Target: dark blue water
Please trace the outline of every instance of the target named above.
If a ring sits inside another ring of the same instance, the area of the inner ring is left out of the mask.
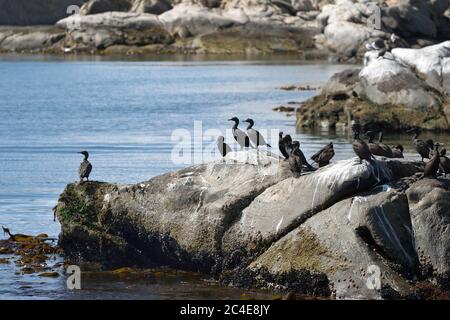
[[[193,62],[93,61],[75,61],[14,58],[0,58],[0,224],[10,227],[14,233],[36,234],[44,232],[57,237],[60,226],[53,221],[52,209],[65,185],[77,179],[77,169],[82,157],[77,152],[86,149],[90,151],[93,165],[92,179],[112,182],[135,183],[175,169],[183,165],[172,163],[171,154],[174,143],[170,138],[175,129],[186,129],[192,133],[195,121],[202,121],[202,130],[217,129],[225,131],[231,124],[225,120],[233,116],[243,119],[251,116],[256,122],[258,128],[276,129],[295,134],[295,118],[271,111],[275,107],[290,101],[302,101],[316,93],[309,91],[283,91],[278,88],[288,85],[320,85],[334,73],[346,67],[341,65],[312,64],[304,65],[294,62],[277,63],[264,61]],[[44,280],[33,275],[15,275],[16,267],[11,263],[4,265],[0,264],[0,298],[142,298],[147,299],[170,298],[239,298],[242,291],[238,289],[222,288],[201,277],[195,277],[181,273],[169,278],[147,282],[102,281],[101,277],[91,277],[78,292],[67,292],[64,277]],[[335,141],[336,159],[349,157],[351,149],[345,137],[299,134],[305,153],[309,156],[330,139]]]

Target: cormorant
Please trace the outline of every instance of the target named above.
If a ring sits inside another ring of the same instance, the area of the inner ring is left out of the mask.
[[[403,153],[404,150],[403,146],[399,144],[400,145],[393,146],[392,148],[393,158],[404,158]]]
[[[440,144],[436,143],[435,146],[434,152],[432,158],[425,165],[424,173],[424,177],[436,177],[437,174],[440,166],[440,154],[438,150]]]
[[[84,159],[79,168],[79,172],[80,184],[86,178],[87,181],[89,181],[89,176],[92,170],[92,165],[88,160],[89,154],[87,151],[78,152],[83,155],[84,155]]]
[[[425,158],[430,159],[430,152],[431,150],[432,152],[433,146],[430,151],[430,144],[432,143],[432,140],[427,140],[427,142],[422,141],[424,140],[418,139],[418,138],[421,132],[420,129],[416,128],[408,131],[406,132],[414,132],[414,135],[412,139],[414,145],[416,150],[422,158],[422,162]]]
[[[224,138],[223,136],[219,136],[217,139],[217,146],[222,157],[225,158],[225,157],[228,153],[232,152],[232,150],[230,146],[224,142]]]
[[[367,43],[365,46],[368,52],[369,51],[378,51],[378,55],[377,58],[382,57],[384,58],[385,54],[390,51],[394,48],[395,44],[399,38],[395,34],[391,34],[391,35],[388,41],[386,41],[380,38],[370,43]]]
[[[296,178],[300,177],[302,170],[302,163],[303,163],[300,155],[298,151],[302,152],[299,150],[300,144],[297,140],[292,143],[292,149],[290,155],[288,159],[291,171]]]
[[[360,160],[360,165],[362,162],[362,160],[366,160],[370,162],[372,162],[373,155],[371,153],[369,147],[366,142],[361,139],[360,140],[361,125],[357,124],[356,124],[352,126],[353,136],[354,140],[352,144],[352,147],[355,153],[359,158]]]
[[[315,162],[318,163],[319,167],[322,167],[328,165],[330,161],[334,156],[335,154],[334,150],[333,143],[329,143],[319,151],[310,158]]]
[[[285,137],[283,137],[283,132],[279,132],[279,140],[278,144],[279,146],[279,150],[284,157],[286,161],[289,157],[289,154],[287,150],[287,145],[285,139]]]
[[[367,131],[364,135],[368,138],[368,140],[367,144],[371,153],[374,155],[381,156],[385,156],[383,151],[381,147],[376,143],[374,141],[375,136],[375,132],[371,131]]]
[[[246,133],[245,133],[241,130],[238,127],[239,123],[239,119],[236,117],[232,117],[234,118],[228,119],[228,121],[232,121],[234,122],[234,126],[232,127],[232,131],[234,138],[239,145],[240,145],[241,149],[246,148],[253,147],[250,142],[250,140]]]
[[[393,152],[391,148],[387,145],[383,143],[383,140],[384,134],[381,130],[379,133],[379,137],[378,144],[381,149],[382,149],[385,154],[385,157],[389,158],[393,158]]]
[[[7,228],[3,226],[2,227],[4,234],[4,235],[8,234],[9,235],[11,240],[14,241],[15,241],[15,238],[13,234],[12,235],[9,229],[10,228]]]
[[[315,171],[316,169],[308,163],[304,154],[301,150],[300,147],[300,143],[299,141],[295,141],[290,144],[291,149],[292,148],[289,155],[295,154],[299,157],[303,165],[307,167],[308,171]],[[297,145],[299,145],[298,146],[294,151],[294,144]]]
[[[251,119],[249,118],[244,121],[245,122],[249,123],[249,124],[247,128],[247,134],[250,140],[255,147],[258,148],[258,146],[266,146],[270,148],[272,147],[268,144],[267,144],[264,138],[260,133],[260,132],[255,129],[253,129],[254,123],[255,122]]]
[[[440,153],[440,163],[442,171],[446,174],[450,173],[450,160],[447,156],[446,158],[446,150],[447,149],[443,148]]]

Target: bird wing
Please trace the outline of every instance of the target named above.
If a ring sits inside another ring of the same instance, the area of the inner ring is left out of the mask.
[[[260,132],[252,128],[251,128],[247,130],[247,134],[250,139],[251,142],[256,146],[263,145],[267,145],[267,144],[264,138],[260,133]]]
[[[85,161],[82,162],[79,168],[79,177],[81,178],[85,178],[89,177],[90,174],[92,170],[92,166],[90,162],[85,160]]]
[[[330,149],[330,148],[333,149],[332,145],[330,144],[328,144],[321,149],[321,150],[314,154],[311,158],[313,161],[318,162],[324,153]],[[334,149],[333,152],[334,154]]]
[[[284,139],[280,139],[279,142],[279,149],[282,155],[287,159],[289,158],[289,155],[286,149],[286,145],[283,140]]]
[[[237,128],[233,130],[233,134],[235,139],[241,147],[247,147],[251,146],[249,139],[249,138],[246,133],[245,133],[241,130]]]

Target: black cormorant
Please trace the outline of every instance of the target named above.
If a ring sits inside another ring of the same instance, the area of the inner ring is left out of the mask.
[[[381,147],[376,143],[374,142],[375,136],[375,132],[371,131],[367,131],[364,135],[368,138],[368,140],[367,144],[371,153],[371,154],[379,156],[385,156],[383,151]]]
[[[381,130],[379,133],[379,137],[378,144],[379,146],[383,151],[385,155],[385,157],[389,158],[393,158],[393,152],[391,148],[387,145],[383,143],[383,140],[384,134]]]
[[[255,147],[258,148],[258,146],[266,146],[270,148],[272,147],[268,144],[267,144],[264,138],[260,133],[260,132],[255,129],[253,129],[254,123],[253,119],[248,118],[243,122],[247,122],[249,124],[247,128],[247,134],[250,140]]]
[[[232,121],[234,122],[234,126],[232,127],[232,131],[234,138],[237,142],[240,145],[241,149],[246,148],[253,147],[250,142],[250,140],[246,133],[239,129],[238,127],[239,123],[239,119],[236,117],[232,117],[234,118],[228,119],[228,121]]]
[[[84,159],[79,168],[79,172],[80,184],[86,178],[87,181],[89,181],[89,176],[92,170],[92,164],[88,161],[89,155],[90,154],[86,151],[78,152],[83,155],[84,155]]]
[[[414,135],[412,139],[414,145],[417,152],[418,152],[422,159],[423,162],[424,158],[430,159],[430,153],[433,149],[432,142],[432,140],[427,140],[427,143],[422,140],[418,138],[421,132],[420,129],[415,128],[408,131],[409,132],[414,132]]]
[[[404,158],[403,153],[404,149],[402,145],[399,144],[399,145],[392,146],[391,151],[392,149],[393,157],[394,158]]]
[[[292,143],[292,148],[288,161],[289,161],[290,169],[293,174],[296,178],[300,177],[302,170],[302,164],[303,162],[300,155],[298,151],[302,152],[299,150],[300,144],[297,140]]]
[[[334,150],[333,143],[329,143],[318,152],[311,157],[311,158],[314,162],[318,163],[319,167],[322,167],[328,165],[330,161],[334,156],[335,154]]]
[[[223,158],[225,158],[225,157],[228,153],[232,152],[232,150],[230,146],[224,142],[224,138],[223,136],[219,136],[217,139],[217,146],[220,153]]]
[[[299,157],[302,162],[303,165],[307,167],[308,171],[315,171],[316,169],[308,163],[304,154],[301,150],[300,147],[300,143],[299,141],[295,141],[290,144],[291,149],[292,148],[289,155],[295,154]],[[297,146],[298,144],[298,146],[294,151],[294,142]]]
[[[436,177],[437,174],[440,166],[440,154],[438,150],[440,144],[437,143],[434,150],[433,155],[430,160],[425,165],[424,173],[424,177]]]
[[[442,171],[446,174],[450,173],[450,160],[446,155],[446,150],[447,149],[443,148],[440,153],[440,163]]]
[[[362,163],[362,160],[366,160],[370,162],[372,162],[373,155],[371,153],[369,147],[366,142],[361,139],[360,140],[361,125],[357,124],[356,124],[352,126],[354,140],[352,144],[352,147],[355,153],[359,158],[360,159],[360,163]]]
[[[283,137],[283,132],[279,132],[279,139],[278,143],[280,152],[284,157],[286,161],[289,157],[289,154],[287,150],[287,146],[286,144],[285,137]]]

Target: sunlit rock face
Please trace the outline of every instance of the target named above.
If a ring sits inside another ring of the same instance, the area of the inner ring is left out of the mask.
[[[357,158],[334,162],[313,172],[305,172],[298,178],[293,178],[287,162],[266,151],[247,150],[229,153],[225,158],[209,163],[197,165],[134,185],[118,185],[95,182],[68,185],[58,202],[55,212],[62,226],[59,242],[69,260],[97,262],[105,267],[165,265],[186,270],[195,270],[219,276],[225,283],[246,286],[271,287],[320,295],[334,295],[339,298],[382,298],[386,289],[407,297],[413,290],[409,281],[421,276],[424,269],[423,255],[429,258],[427,279],[437,279],[443,287],[448,281],[448,256],[445,212],[450,209],[445,199],[450,180],[442,178],[433,183],[418,179],[423,168],[423,163],[400,160],[376,160],[360,163]],[[427,204],[437,196],[442,200],[432,205]]]
[[[297,111],[297,125],[304,127],[324,126],[330,128],[351,126],[352,121],[359,121],[365,131],[398,131],[403,132],[412,127],[418,127],[431,130],[450,130],[449,86],[450,72],[450,40],[420,49],[396,48],[380,57],[379,52],[374,50],[365,53],[363,67],[346,70],[334,75],[323,88],[320,94],[308,100]]]

